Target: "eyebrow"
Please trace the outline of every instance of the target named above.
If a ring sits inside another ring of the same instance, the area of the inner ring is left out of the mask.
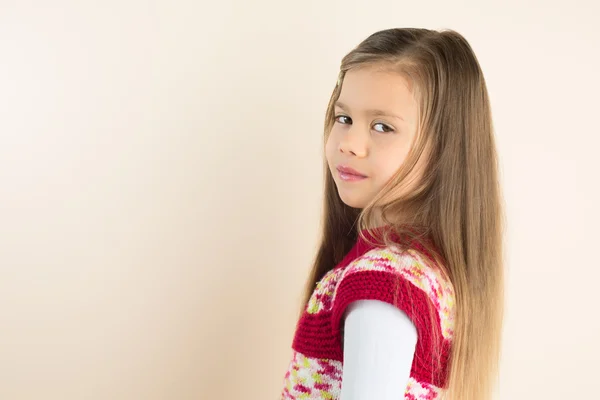
[[[387,116],[397,118],[403,121],[405,121],[405,119],[399,115],[393,114],[382,110],[376,109],[369,109],[364,111],[366,112],[364,113],[369,114],[375,116]],[[350,107],[339,101],[336,101],[335,106],[336,106],[346,111],[350,111]]]

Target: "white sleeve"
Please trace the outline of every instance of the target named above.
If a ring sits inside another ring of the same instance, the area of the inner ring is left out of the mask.
[[[416,327],[404,312],[390,304],[379,300],[358,300],[349,304],[344,322],[343,340],[344,346],[343,351],[344,357],[342,383],[340,400],[363,400],[367,399],[390,400],[403,399],[410,374],[417,340],[417,334]]]

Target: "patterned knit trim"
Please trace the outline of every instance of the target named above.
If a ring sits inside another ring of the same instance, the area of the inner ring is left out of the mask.
[[[324,399],[337,400],[341,394],[343,368],[341,362],[324,359],[311,358],[295,351],[284,379],[284,388],[281,394],[281,399],[290,400],[302,399],[311,400],[320,400]],[[412,375],[408,381],[405,392],[404,399],[409,400],[437,400],[444,390],[434,385],[418,381]]]
[[[307,314],[316,314],[324,310],[331,310],[333,295],[338,282],[342,274],[342,270],[332,270],[327,273],[317,284],[315,289],[307,305],[306,310]]]
[[[412,377],[410,377],[407,386],[405,393],[405,400],[434,400],[439,398],[445,391],[442,389],[430,384],[420,382],[416,380]]]
[[[289,365],[289,367],[284,379],[284,387],[281,399],[338,399],[341,391],[342,373],[342,363],[338,361],[308,357],[298,352],[294,351],[293,357]]]

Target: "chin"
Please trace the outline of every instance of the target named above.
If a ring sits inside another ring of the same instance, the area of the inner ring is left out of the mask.
[[[345,196],[341,193],[338,192],[339,196],[343,203],[351,207],[361,209],[365,207],[365,203],[364,199],[353,197],[355,196]]]

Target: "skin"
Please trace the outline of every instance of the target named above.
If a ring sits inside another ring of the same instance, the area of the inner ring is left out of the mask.
[[[340,197],[345,204],[355,208],[364,208],[394,175],[407,157],[417,133],[418,121],[418,105],[410,89],[409,83],[401,74],[373,66],[351,69],[346,73],[342,86],[341,93],[335,107],[335,122],[326,144],[326,158]],[[340,164],[354,169],[368,177],[359,181],[343,181],[337,169]],[[417,174],[421,173],[424,161],[420,159],[415,170]]]

